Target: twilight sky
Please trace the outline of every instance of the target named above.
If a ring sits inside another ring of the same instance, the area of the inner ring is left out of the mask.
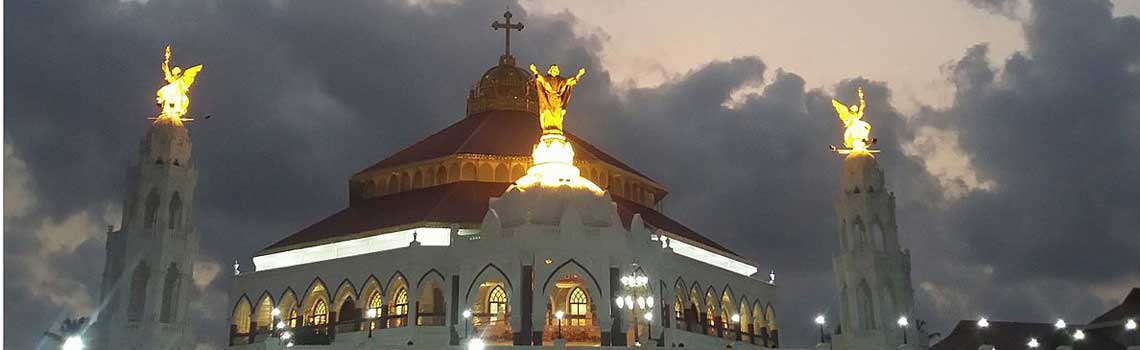
[[[830,259],[837,248],[832,200],[838,195],[839,158],[825,150],[842,134],[829,99],[853,100],[856,86],[866,86],[869,111],[890,188],[897,194],[900,238],[911,251],[919,319],[930,320],[932,330],[947,332],[956,320],[984,314],[996,319],[1085,321],[1119,301],[1130,286],[1140,286],[1140,19],[1140,2],[1128,0],[1003,0],[859,1],[729,1],[695,7],[689,2],[564,1],[484,2],[347,0],[334,2],[273,0],[221,1],[12,0],[5,2],[4,206],[5,347],[27,349],[41,345],[40,334],[62,318],[90,314],[99,288],[106,225],[118,225],[127,164],[133,162],[159,87],[162,46],[172,43],[177,64],[206,63],[193,90],[191,113],[215,116],[190,125],[200,177],[194,219],[203,241],[194,277],[202,300],[193,305],[201,348],[222,347],[227,326],[229,265],[236,258],[248,266],[251,253],[345,206],[347,176],[461,118],[468,87],[499,57],[502,37],[487,26],[508,4],[527,27],[513,42],[519,61],[588,67],[589,75],[577,93],[566,127],[665,185],[671,191],[664,204],[666,213],[778,273],[782,299],[777,305],[783,338],[792,346],[812,343],[812,315],[829,311],[833,294]]]

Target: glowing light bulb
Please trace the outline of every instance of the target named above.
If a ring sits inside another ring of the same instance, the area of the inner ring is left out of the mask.
[[[468,343],[467,349],[470,350],[483,350],[485,347],[485,342],[480,338],[475,338],[471,340]]]
[[[1037,339],[1035,338],[1030,338],[1029,342],[1027,344],[1028,347],[1032,348],[1036,348],[1040,345]]]
[[[292,333],[287,331],[287,332],[282,333],[281,338],[285,340],[288,340],[292,338]]]
[[[1054,324],[1055,328],[1059,329],[1063,329],[1067,327],[1067,326],[1066,322],[1062,319],[1058,319],[1056,323]]]
[[[633,296],[627,295],[625,297],[625,303],[632,309],[634,306],[634,301],[632,297]]]
[[[654,306],[654,300],[653,296],[648,296],[646,299],[646,302],[651,308],[653,304]]]
[[[462,314],[465,319],[467,319],[471,317],[472,315],[472,311],[469,309],[465,309]]]
[[[82,340],[79,336],[71,336],[66,339],[61,348],[63,350],[81,350],[85,349],[85,345]]]
[[[647,312],[646,314],[645,312],[644,318],[648,321],[652,321],[652,319],[653,317],[651,312]]]
[[[615,300],[615,302],[618,308],[620,309],[624,308],[624,299],[621,297],[617,297]]]
[[[279,308],[273,308],[271,311],[271,315],[275,317],[279,316],[281,312]]]
[[[977,324],[979,328],[986,328],[990,325],[989,324],[988,320],[985,317],[981,317],[977,323]]]
[[[825,315],[819,314],[821,315],[817,315],[814,320],[815,324],[820,325],[822,325],[821,326],[826,324],[826,320],[824,316]]]
[[[645,307],[646,301],[644,297],[640,297],[640,296],[636,299],[638,307],[644,309]]]
[[[905,316],[901,316],[897,321],[898,326],[901,327],[906,327],[909,325],[909,321],[907,317]]]
[[[564,315],[564,312],[560,310],[555,313],[555,315],[556,319],[560,319],[559,320],[563,319]]]
[[[1085,333],[1081,330],[1079,329],[1074,332],[1073,337],[1076,340],[1084,340],[1085,338]]]
[[[1137,329],[1137,322],[1133,319],[1128,319],[1126,323],[1125,324],[1125,329],[1130,331],[1133,330]]]
[[[276,324],[277,328],[277,329],[281,329],[285,328],[286,325],[284,321],[280,321]]]
[[[733,314],[731,317],[732,322],[737,323],[739,323],[741,318],[739,314]]]

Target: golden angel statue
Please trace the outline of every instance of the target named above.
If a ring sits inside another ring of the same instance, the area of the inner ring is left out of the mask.
[[[194,82],[196,76],[204,67],[200,64],[189,68],[184,71],[179,67],[170,68],[169,63],[171,56],[171,48],[167,45],[164,60],[162,66],[165,81],[168,83],[157,91],[156,101],[162,110],[161,114],[158,118],[171,118],[179,121],[188,120],[181,117],[187,113],[189,103],[188,92],[190,87]]]
[[[579,69],[577,75],[565,78],[560,76],[560,68],[556,65],[551,65],[545,75],[540,73],[534,64],[530,64],[530,69],[535,75],[534,81],[538,91],[540,110],[540,123],[544,134],[562,134],[563,118],[566,112],[565,107],[569,101],[573,87],[577,84],[585,73],[585,68]]]
[[[853,105],[847,106],[835,99],[832,100],[833,106],[845,127],[844,138],[844,145],[847,149],[839,149],[835,146],[831,146],[832,150],[842,154],[858,152],[876,152],[867,149],[877,140],[870,138],[871,125],[863,120],[866,106],[864,96],[863,87],[858,87],[859,105]]]

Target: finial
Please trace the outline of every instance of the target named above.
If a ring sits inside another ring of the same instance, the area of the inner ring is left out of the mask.
[[[418,231],[413,231],[412,235],[413,237],[412,241],[409,244],[409,246],[420,246],[421,244],[422,243],[418,241]]]
[[[236,258],[233,264],[234,274],[235,276],[240,274],[240,265],[237,259],[236,261]]]
[[[776,272],[775,274],[774,269],[770,271],[769,276],[770,280],[769,278],[768,284],[773,285],[775,284]]]
[[[492,23],[491,26],[494,30],[503,29],[505,30],[505,57],[511,56],[510,45],[510,31],[513,29],[519,31],[523,30],[524,24],[520,22],[516,23],[512,23],[511,20],[513,16],[509,9],[503,14],[506,23],[501,23],[497,20]]]

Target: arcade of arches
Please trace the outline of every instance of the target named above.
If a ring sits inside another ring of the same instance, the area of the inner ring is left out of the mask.
[[[350,281],[344,281],[333,294],[322,281],[316,279],[300,297],[288,288],[276,298],[269,292],[265,292],[254,301],[243,295],[233,308],[231,328],[231,343],[245,343],[266,339],[276,322],[283,322],[291,329],[310,329],[313,333],[328,335],[373,329],[406,327],[413,324],[408,317],[414,317],[415,326],[446,326],[449,314],[447,285],[439,274],[426,275],[418,286],[410,285],[402,275],[396,274],[386,286],[371,276],[358,291]],[[659,324],[672,329],[776,348],[779,344],[775,310],[771,303],[735,297],[729,287],[719,291],[712,287],[704,289],[697,283],[687,287],[678,279],[673,299],[659,303],[659,315],[672,315]],[[552,281],[548,291],[542,341],[550,344],[561,336],[570,345],[601,345],[602,331],[598,317],[598,296],[592,285],[577,274],[569,273]],[[470,333],[492,345],[509,345],[513,343],[512,314],[512,289],[501,280],[491,279],[477,284],[469,296],[468,302],[471,306]],[[639,333],[654,330],[639,316],[635,326]],[[275,304],[281,315],[276,317],[271,314]],[[633,328],[628,328],[626,336],[632,341]],[[560,323],[555,314],[561,310],[564,316]]]

